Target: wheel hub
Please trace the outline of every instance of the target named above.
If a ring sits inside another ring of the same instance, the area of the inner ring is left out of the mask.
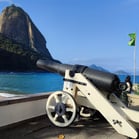
[[[64,115],[66,111],[66,107],[64,103],[59,102],[59,103],[56,104],[55,111],[58,115],[59,116],[60,116]]]

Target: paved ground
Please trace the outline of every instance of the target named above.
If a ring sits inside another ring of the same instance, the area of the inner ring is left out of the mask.
[[[0,139],[125,139],[127,138],[117,133],[104,119],[98,120],[94,120],[90,119],[88,120],[84,119],[80,119],[80,121],[78,122],[74,122],[70,127],[62,128],[54,127],[56,126],[52,125],[47,117],[42,117],[41,119],[24,123],[16,125],[16,126],[3,129],[0,129]]]

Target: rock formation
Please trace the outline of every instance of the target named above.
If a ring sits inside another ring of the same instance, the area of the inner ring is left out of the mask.
[[[51,55],[49,51],[46,46],[46,41],[42,34],[41,33],[34,24],[28,14],[21,8],[14,5],[12,5],[10,6],[5,8],[2,12],[0,16],[0,30],[1,36],[4,36],[6,37],[6,41],[8,39],[10,39],[10,44],[14,41],[15,42],[14,44],[18,43],[18,47],[21,47],[22,51],[32,51],[40,57],[41,56],[44,58],[54,60]],[[8,45],[7,48],[3,48],[5,47],[1,42],[0,45],[0,50],[1,48],[3,49],[9,52],[7,54],[9,54],[10,47],[15,47],[16,45]],[[17,49],[17,48],[13,48],[14,50],[10,51],[10,53],[18,54],[18,52],[15,52],[15,49]],[[4,43],[6,43],[5,40]],[[0,37],[2,38],[4,37]],[[20,63],[19,61],[18,63]],[[22,45],[19,45],[20,44]]]

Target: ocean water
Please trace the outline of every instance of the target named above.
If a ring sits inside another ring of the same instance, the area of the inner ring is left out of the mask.
[[[14,73],[10,72],[12,73],[0,73],[0,93],[6,93],[23,94],[32,94],[46,92],[51,92],[59,90],[62,90],[63,86],[63,77],[58,74],[48,73]],[[121,82],[124,82],[126,75],[119,75]],[[136,83],[139,83],[139,76],[136,76]],[[132,81],[133,80],[133,76],[131,76]]]
[[[119,78],[121,82],[124,82],[127,75],[118,75]],[[135,78],[136,83],[135,81],[135,83],[139,84],[139,75],[136,75]],[[134,79],[134,76],[133,75],[130,76],[131,78],[132,83]]]
[[[58,90],[62,90],[63,86],[63,77],[57,74],[49,73],[14,73],[10,72],[12,73],[0,73],[0,92],[3,93],[3,92],[6,93],[23,94],[32,94],[46,92],[50,92]]]

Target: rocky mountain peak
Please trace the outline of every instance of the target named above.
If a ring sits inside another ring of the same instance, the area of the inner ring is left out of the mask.
[[[10,6],[5,8],[2,12],[0,16],[0,33],[17,42],[23,44],[23,46],[30,49],[30,48],[36,52],[41,54],[46,57],[52,59],[52,57],[46,46],[46,41],[42,34],[41,33],[32,21],[28,14],[21,8],[14,5],[12,5]]]

